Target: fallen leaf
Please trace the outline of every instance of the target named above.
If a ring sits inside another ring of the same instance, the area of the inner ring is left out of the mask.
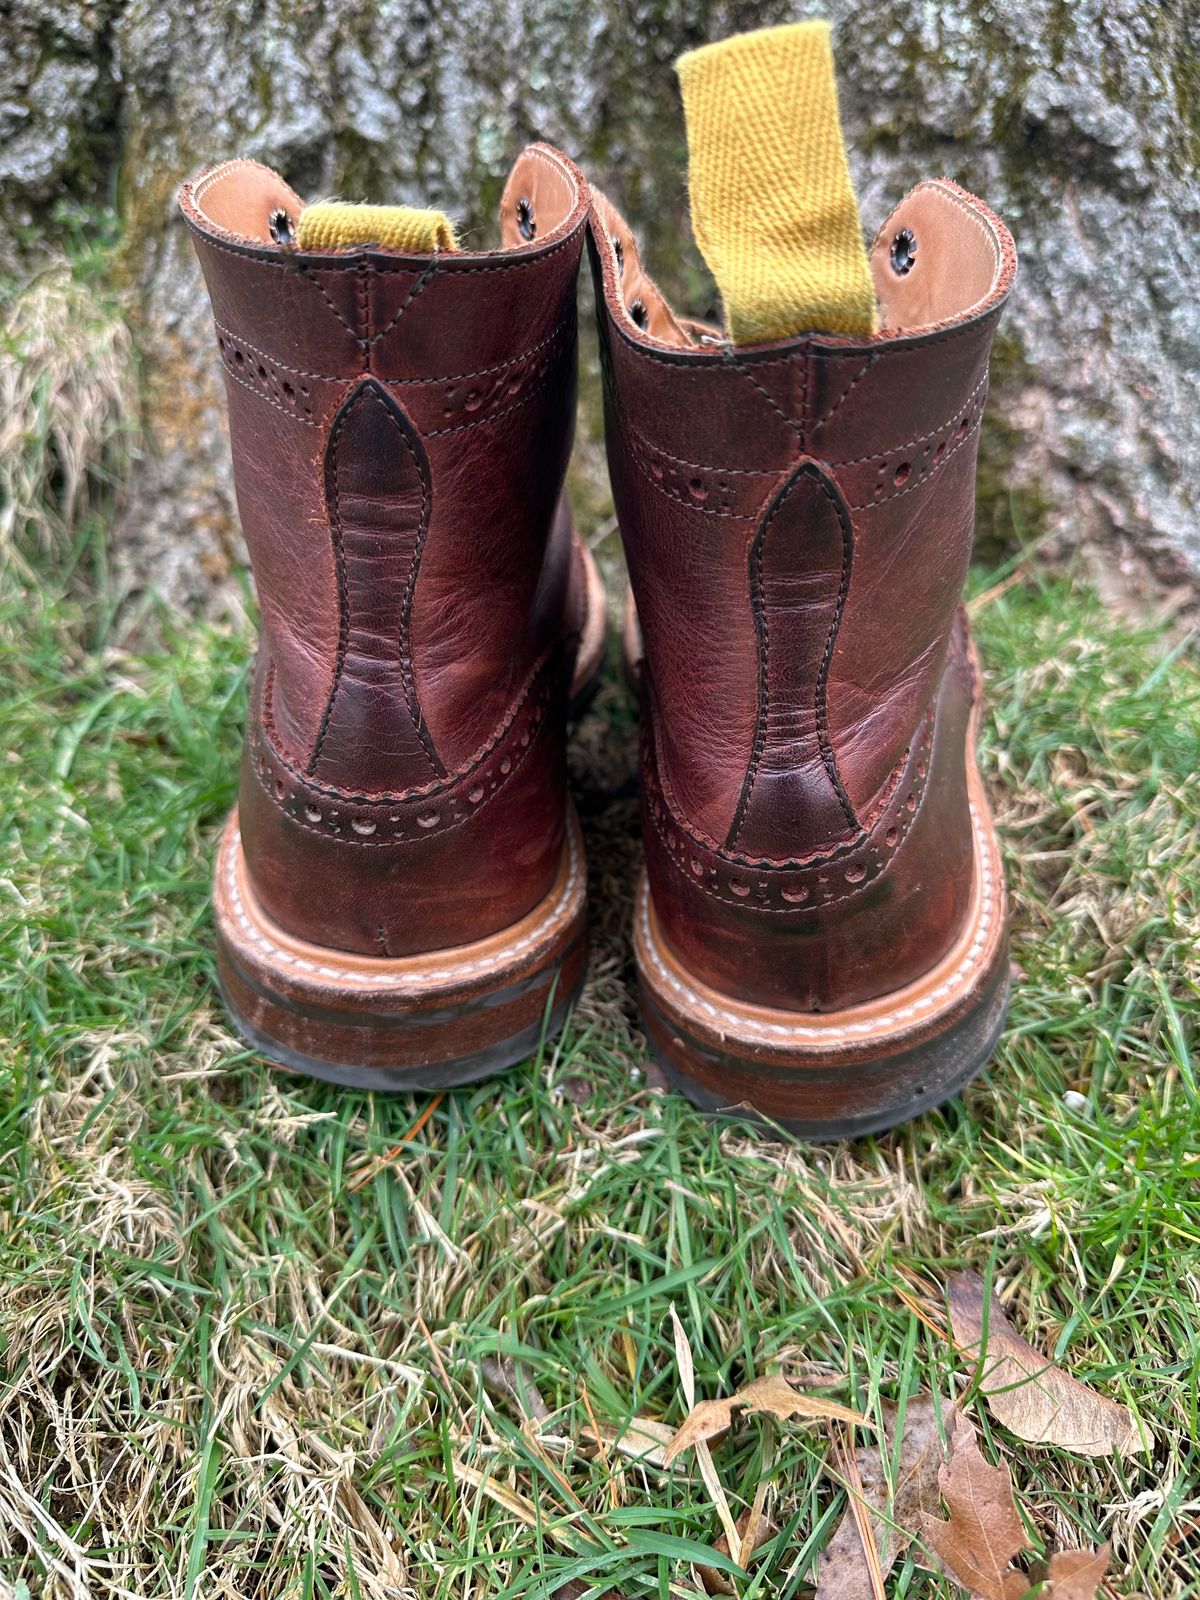
[[[1100,1551],[1081,1550],[1056,1552],[1050,1560],[1043,1600],[1098,1600],[1099,1587],[1108,1571],[1111,1548],[1106,1544]]]
[[[686,1449],[693,1447],[699,1443],[718,1438],[732,1426],[732,1415],[737,1403],[736,1396],[727,1399],[703,1401],[694,1405],[674,1435],[664,1455],[665,1463],[669,1465]]]
[[[806,1420],[838,1419],[854,1425],[872,1426],[870,1419],[838,1403],[793,1387],[781,1374],[754,1380],[730,1397],[695,1403],[673,1438],[664,1458],[668,1465],[686,1449],[720,1436],[731,1428],[734,1411],[743,1409],[750,1413],[767,1413],[782,1421],[798,1418]]]
[[[581,1428],[581,1437],[607,1449],[614,1449],[641,1464],[659,1468],[666,1467],[665,1452],[675,1435],[676,1430],[669,1425],[651,1418],[633,1417],[623,1428],[601,1423]]]
[[[996,1419],[1025,1442],[1057,1445],[1066,1450],[1090,1456],[1137,1454],[1148,1447],[1129,1408],[1095,1392],[1035,1351],[1014,1329],[994,1295],[986,1307],[987,1334],[979,1389]],[[985,1301],[982,1280],[974,1273],[955,1274],[947,1285],[953,1340],[977,1362],[984,1339]]]
[[[744,1543],[753,1512],[749,1509],[737,1519],[736,1528],[742,1553],[733,1552],[733,1558],[744,1568],[750,1554],[774,1537],[778,1530],[766,1517],[760,1517],[755,1528],[751,1550],[745,1549]],[[719,1569],[697,1563],[696,1568],[707,1595],[735,1596],[737,1591],[729,1576]],[[721,1555],[731,1555],[728,1540],[723,1534],[714,1547]]]
[[[1029,1587],[1027,1576],[1011,1567],[1012,1558],[1029,1543],[1014,1502],[1011,1478],[1006,1465],[992,1466],[981,1456],[973,1427],[961,1416],[956,1425],[950,1460],[938,1472],[939,1489],[950,1514],[947,1521],[923,1512],[921,1519],[923,1534],[949,1574],[981,1600],[1022,1600]]]
[[[853,1457],[862,1486],[862,1499],[868,1511],[882,1576],[886,1577],[920,1528],[922,1513],[935,1513],[941,1505],[937,1477],[945,1455],[938,1424],[938,1408],[932,1396],[912,1396],[905,1405],[903,1429],[900,1434],[896,1486],[889,1510],[889,1484],[883,1453],[874,1443],[855,1449]],[[816,1600],[872,1600],[875,1592],[863,1542],[853,1510],[849,1505],[820,1558]],[[888,1460],[895,1459],[899,1408],[889,1401],[882,1406]],[[941,1415],[947,1443],[952,1441],[960,1414],[953,1407],[943,1407]]]
[[[869,1418],[843,1405],[802,1389],[796,1389],[784,1375],[776,1374],[754,1380],[739,1391],[736,1397],[749,1413],[768,1413],[783,1421],[802,1418],[807,1420],[836,1419],[855,1425],[874,1426]]]

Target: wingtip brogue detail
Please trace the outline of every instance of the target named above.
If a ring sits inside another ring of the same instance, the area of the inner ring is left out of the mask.
[[[562,487],[574,425],[576,280],[589,198],[577,168],[550,147],[533,146],[518,159],[501,202],[501,249],[463,252],[443,230],[424,252],[407,216],[357,213],[333,229],[305,229],[303,200],[257,162],[229,161],[185,185],[180,198],[208,284],[227,389],[236,491],[264,620],[236,810],[222,843],[215,897],[220,978],[236,1026],[275,1060],[338,1081],[394,1089],[461,1082],[519,1059],[564,1012],[582,980],[585,927],[582,851],[565,792],[567,697],[597,673],[604,643],[603,589],[573,530]]]

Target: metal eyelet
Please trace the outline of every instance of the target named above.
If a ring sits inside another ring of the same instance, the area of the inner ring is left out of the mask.
[[[531,200],[527,197],[522,197],[517,200],[515,211],[518,230],[522,238],[526,241],[532,241],[536,234],[536,224]]]
[[[890,261],[893,271],[899,276],[907,275],[915,264],[915,258],[917,251],[917,241],[911,229],[903,228],[895,236],[890,247]]]
[[[272,240],[282,246],[289,246],[295,244],[295,230],[293,220],[287,211],[282,208],[276,208],[269,213],[268,226]]]
[[[622,242],[616,234],[611,234],[610,241],[614,255],[618,272],[623,272],[624,268],[624,250]]]
[[[629,306],[629,312],[632,320],[639,329],[645,329],[648,323],[649,317],[647,307],[642,299],[636,298]]]

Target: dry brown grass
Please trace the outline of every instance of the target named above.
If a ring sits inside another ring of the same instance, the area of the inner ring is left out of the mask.
[[[72,538],[94,508],[99,487],[104,500],[135,428],[139,406],[136,363],[129,330],[119,305],[64,263],[49,266],[5,298],[5,333],[0,342],[0,557],[11,559],[18,548],[48,550],[57,542]]]

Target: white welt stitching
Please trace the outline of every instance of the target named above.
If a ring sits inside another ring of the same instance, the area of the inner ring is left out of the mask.
[[[314,962],[286,950],[273,941],[252,923],[240,893],[236,869],[240,848],[240,830],[235,826],[223,849],[225,886],[231,908],[243,936],[272,960],[313,976],[330,979],[345,987],[406,989],[410,986],[404,975],[396,972],[355,972]],[[568,826],[569,867],[567,880],[555,904],[536,928],[497,954],[417,974],[417,982],[422,989],[434,982],[453,981],[510,964],[512,960],[545,938],[574,913],[575,892],[581,881],[579,854],[574,823]],[[405,964],[402,957],[394,963],[397,968]]]
[[[979,922],[974,938],[958,964],[945,980],[913,1002],[866,1021],[822,1028],[797,1024],[777,1024],[762,1022],[745,1013],[736,1013],[714,1006],[673,975],[663,963],[653,939],[649,917],[649,884],[643,879],[641,905],[639,909],[641,938],[657,977],[685,1001],[716,1022],[731,1024],[740,1034],[785,1041],[809,1040],[828,1044],[840,1038],[876,1036],[932,1010],[941,999],[960,987],[965,978],[971,976],[985,949],[994,914],[999,910],[994,874],[992,849],[982,827],[979,814],[974,805],[970,806],[976,855],[981,864],[981,901]]]

